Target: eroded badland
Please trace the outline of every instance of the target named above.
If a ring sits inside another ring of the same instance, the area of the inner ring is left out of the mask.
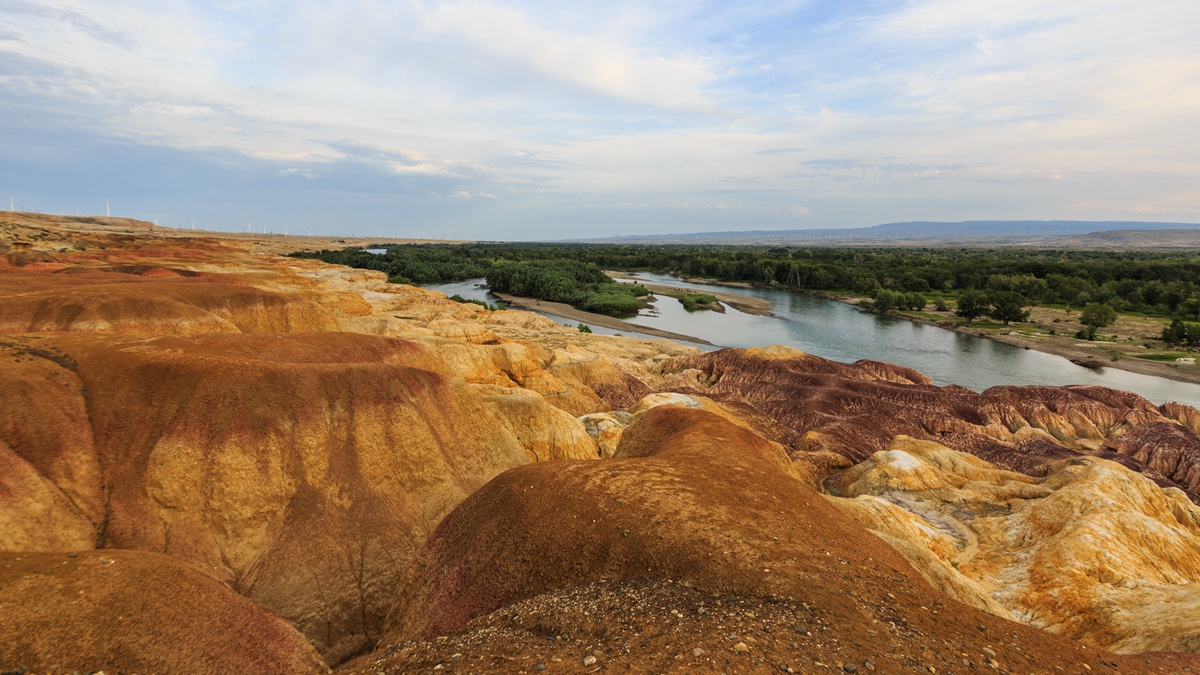
[[[283,257],[280,241],[172,236],[142,224],[7,215],[0,224],[0,668],[34,672],[179,673],[510,673],[671,672],[1182,673],[1200,668],[1200,410],[1099,387],[998,387],[982,393],[933,385],[917,371],[874,361],[841,364],[782,347],[704,353],[668,341],[588,335],[525,311],[490,311],[367,272]]]

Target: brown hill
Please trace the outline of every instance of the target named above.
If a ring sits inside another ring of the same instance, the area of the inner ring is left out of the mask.
[[[371,645],[386,612],[396,576],[443,513],[498,472],[528,461],[515,439],[494,420],[475,391],[450,377],[441,361],[417,344],[396,339],[347,333],[162,337],[67,334],[0,339],[0,372],[11,385],[0,392],[7,413],[0,437],[15,453],[8,460],[47,478],[41,483],[22,481],[16,473],[0,476],[5,511],[27,514],[17,550],[60,550],[67,544],[164,552],[198,566],[293,622],[334,663]],[[33,502],[56,510],[34,519]]]
[[[143,552],[110,550],[46,554],[0,553],[0,652],[0,669],[14,672],[24,668],[33,672],[186,673],[194,675],[236,673],[292,675],[328,673],[328,669],[303,636],[279,616],[242,597],[215,580],[169,556]]]
[[[708,670],[740,671],[763,665],[800,672],[839,663],[881,672],[958,671],[989,664],[1008,672],[1054,672],[1053,665],[1079,672],[1119,664],[1121,672],[1153,672],[1140,661],[1118,657],[957,604],[927,585],[892,548],[845,517],[812,490],[789,475],[775,445],[721,417],[704,411],[665,406],[646,411],[624,434],[617,458],[603,462],[560,462],[529,465],[505,472],[466,500],[439,525],[401,581],[381,649],[346,666],[346,672],[415,671],[437,663],[450,672],[533,672],[539,661],[551,672],[588,672],[601,665],[652,673],[693,664]]]

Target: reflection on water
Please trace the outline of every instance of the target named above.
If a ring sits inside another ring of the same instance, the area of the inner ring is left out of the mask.
[[[1043,385],[1096,384],[1135,392],[1158,404],[1171,400],[1200,407],[1200,386],[1109,368],[1094,370],[1077,366],[1065,358],[902,319],[869,314],[847,304],[807,295],[767,289],[727,287],[683,281],[666,275],[639,272],[638,277],[647,282],[765,298],[773,303],[774,317],[759,317],[728,308],[724,314],[707,311],[688,312],[673,298],[660,296],[653,311],[628,320],[633,323],[702,338],[720,346],[739,347],[784,344],[818,356],[844,362],[868,358],[910,367],[923,372],[938,385],[957,384],[976,391],[999,385]],[[485,289],[475,287],[481,280],[434,286],[428,288],[494,302]],[[593,327],[596,332],[610,334],[617,332]],[[575,323],[550,317],[569,326]]]
[[[422,287],[442,292],[449,296],[457,294],[466,299],[480,300],[492,304],[503,301],[498,297],[492,294],[484,285],[484,279],[472,279],[467,281],[441,284],[427,284]],[[560,317],[532,309],[528,310],[566,326],[576,327],[580,322]],[[600,326],[589,324],[589,328],[596,334],[615,335],[635,335],[629,331],[619,331]],[[714,346],[675,340],[677,343],[689,345],[708,351],[720,348]],[[638,335],[642,337],[646,337],[654,339],[663,339],[656,336]]]

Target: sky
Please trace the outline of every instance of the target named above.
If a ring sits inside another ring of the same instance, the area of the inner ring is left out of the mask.
[[[0,0],[0,190],[21,210],[74,214],[113,214],[175,226],[298,233],[513,240],[738,230],[858,227],[907,220],[1040,219],[1200,222],[1200,3],[1195,0],[978,0],[707,2],[300,1],[194,3],[180,0]]]

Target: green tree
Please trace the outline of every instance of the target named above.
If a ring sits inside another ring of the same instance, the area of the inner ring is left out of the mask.
[[[967,320],[968,325],[975,319],[987,313],[990,308],[987,298],[983,292],[976,290],[966,290],[958,297],[955,314]]]
[[[1187,327],[1180,319],[1174,319],[1171,324],[1163,329],[1161,338],[1163,342],[1174,345],[1175,344],[1186,342],[1187,338]]]
[[[1087,303],[1080,316],[1080,322],[1088,326],[1097,327],[1103,327],[1111,325],[1116,321],[1116,312],[1110,305],[1099,303]]]
[[[1029,301],[1021,294],[1011,291],[1001,291],[990,294],[989,299],[993,309],[988,313],[989,317],[1002,322],[1007,325],[1011,322],[1022,322],[1028,319],[1030,312],[1025,309],[1029,305]]]

